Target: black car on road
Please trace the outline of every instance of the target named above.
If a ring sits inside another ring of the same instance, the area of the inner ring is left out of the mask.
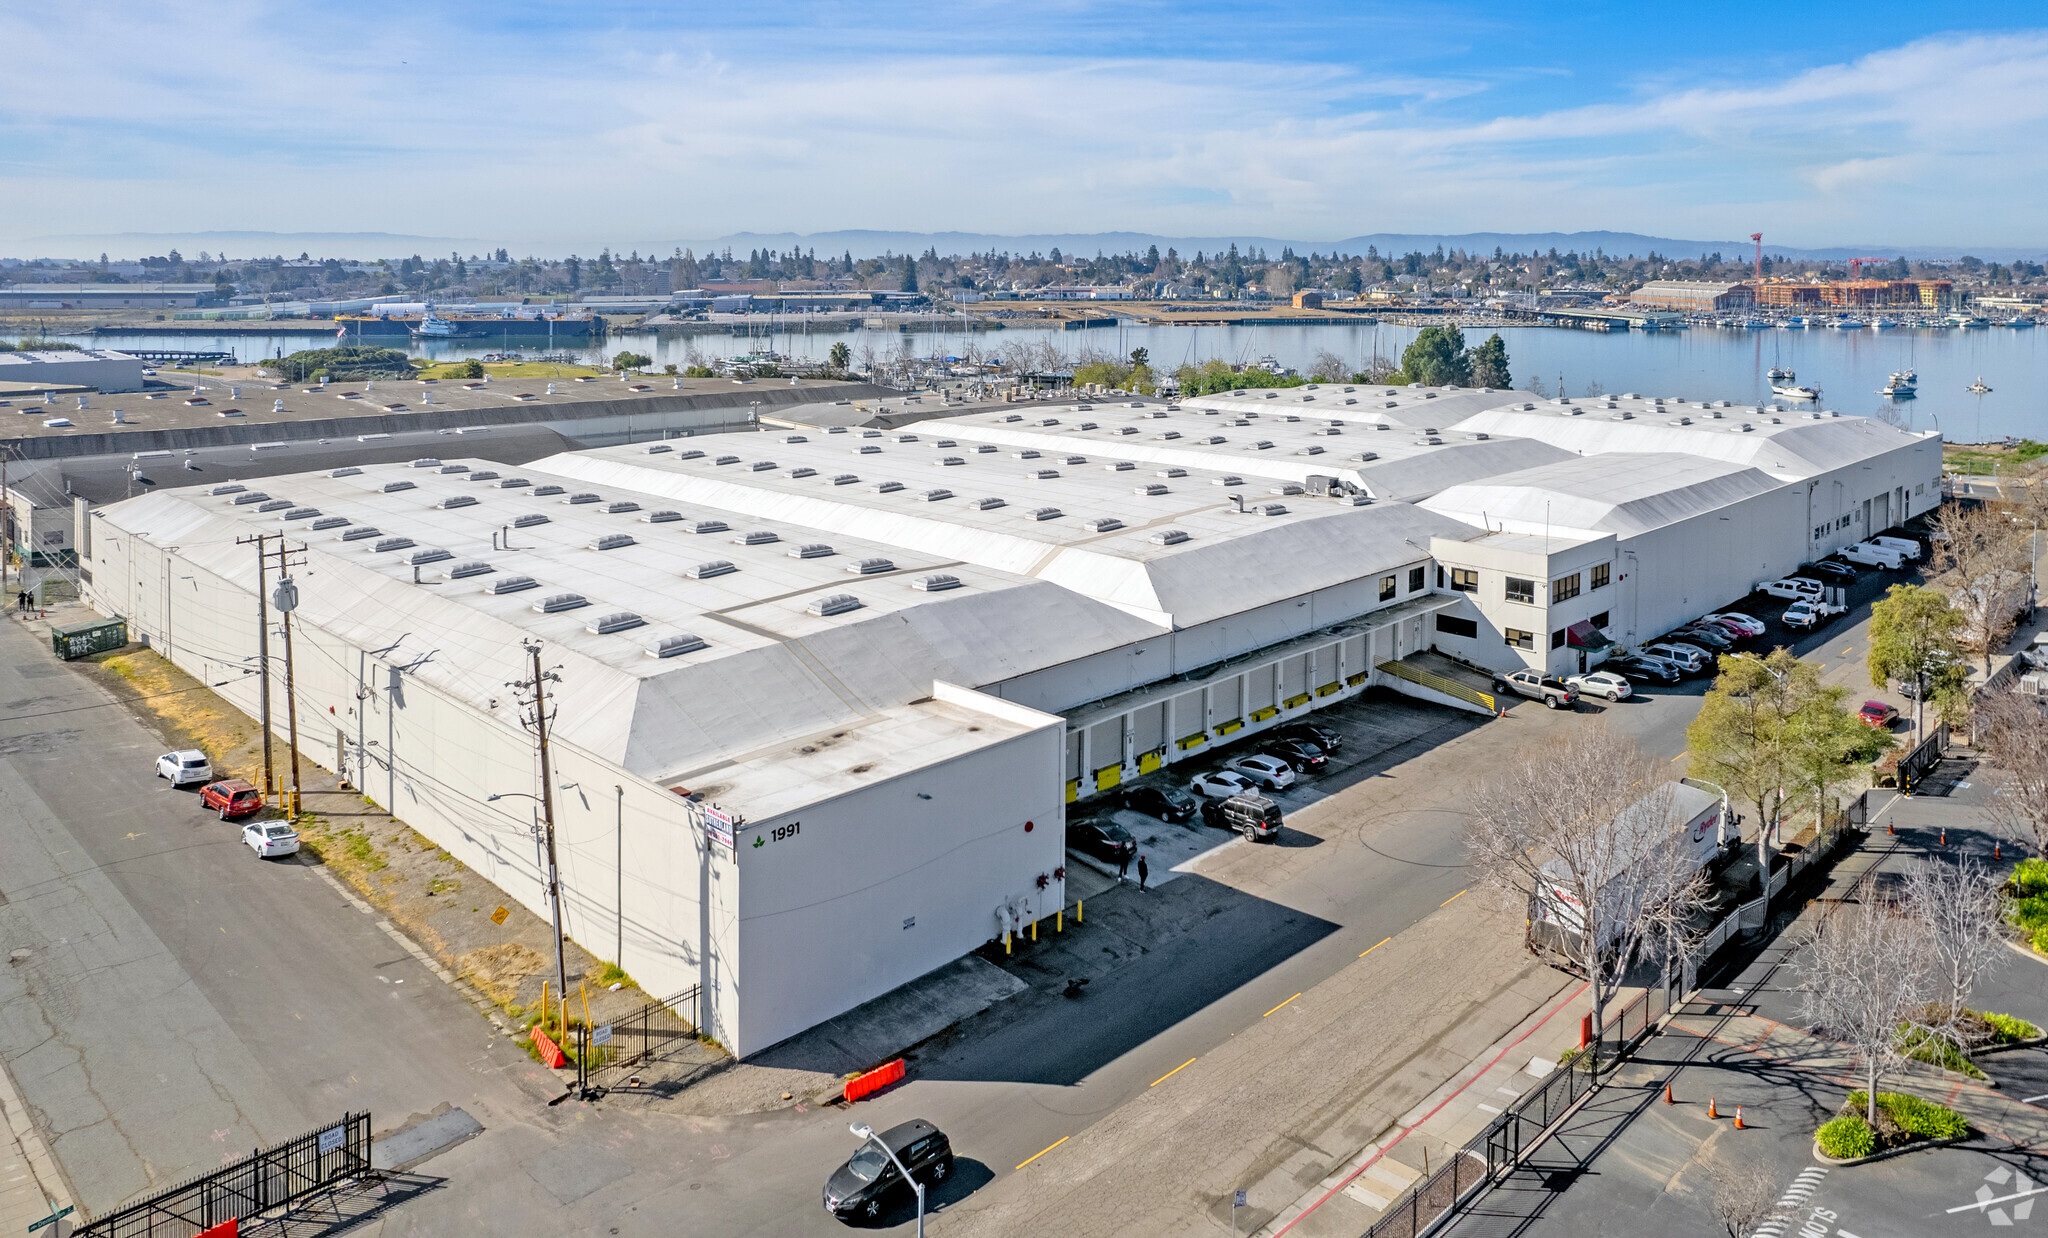
[[[928,1187],[946,1180],[951,1174],[954,1158],[948,1137],[929,1122],[917,1118],[874,1135],[828,1178],[822,1193],[825,1210],[841,1221],[876,1220],[902,1197],[914,1196],[914,1191],[876,1140],[884,1142],[915,1178]]]
[[[1121,799],[1124,808],[1151,816],[1165,821],[1179,823],[1193,820],[1198,811],[1198,804],[1193,796],[1177,788],[1166,786],[1139,786],[1126,791]]]
[[[1637,681],[1652,681],[1668,684],[1679,682],[1683,676],[1678,668],[1662,660],[1626,654],[1608,658],[1602,667]]]
[[[1137,845],[1132,835],[1121,826],[1099,817],[1067,821],[1066,827],[1066,846],[1112,863],[1118,863],[1134,855]]]
[[[1858,574],[1855,568],[1845,563],[1830,559],[1802,566],[1798,573],[1827,583],[1846,585],[1854,582],[1857,578]]]
[[[1326,727],[1311,723],[1299,723],[1280,729],[1276,734],[1281,737],[1305,741],[1314,744],[1327,754],[1333,755],[1341,751],[1343,740],[1338,733]]]
[[[1668,638],[1708,648],[1718,652],[1724,652],[1733,649],[1737,642],[1733,634],[1718,625],[1706,624],[1695,624],[1675,632]]]
[[[1287,763],[1300,775],[1317,771],[1327,764],[1328,758],[1325,750],[1315,743],[1303,739],[1281,736],[1262,745],[1261,751]]]

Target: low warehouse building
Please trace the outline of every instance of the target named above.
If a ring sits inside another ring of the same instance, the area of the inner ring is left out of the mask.
[[[10,395],[18,406],[22,396],[36,389],[75,391],[82,388],[106,393],[143,391],[145,383],[144,364],[139,359],[108,350],[64,350],[44,351],[0,351],[0,391]]]

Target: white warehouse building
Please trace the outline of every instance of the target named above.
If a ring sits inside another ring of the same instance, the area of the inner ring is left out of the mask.
[[[896,432],[842,429],[726,435],[561,454],[521,468],[432,459],[152,493],[92,512],[83,548],[87,599],[250,713],[256,712],[257,558],[238,538],[277,531],[306,546],[295,625],[299,735],[305,751],[527,905],[545,912],[528,795],[538,790],[537,758],[514,692],[535,639],[558,674],[553,754],[568,932],[592,945],[623,939],[621,964],[653,992],[701,986],[707,1029],[741,1055],[761,1050],[1065,906],[1064,805],[1383,685],[1431,696],[1385,668],[1433,647],[1485,667],[1562,664],[1543,647],[1554,624],[1602,618],[1610,640],[1645,639],[1820,551],[1932,504],[1939,442],[1858,419],[1782,420],[1725,438],[1750,458],[1701,431],[1642,438],[1599,403],[1577,416],[1519,393],[1325,385],[1211,397],[969,413]],[[1577,572],[1581,591],[1551,603],[1554,582]],[[1527,650],[1506,642],[1507,628],[1545,634]],[[1511,573],[1543,607],[1507,598]]]

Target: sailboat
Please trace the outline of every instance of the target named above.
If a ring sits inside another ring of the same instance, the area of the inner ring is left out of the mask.
[[[1894,374],[1877,393],[1889,399],[1912,399],[1917,397],[1917,390],[1914,383],[1903,381],[1898,374]]]
[[[1985,394],[1990,393],[1993,389],[1988,386],[1980,376],[1965,389],[1969,392],[1976,394]]]
[[[1767,377],[1774,383],[1794,380],[1797,374],[1791,369],[1774,365],[1767,373]]]
[[[1773,383],[1772,388],[1774,395],[1789,399],[1818,401],[1822,396],[1819,387]]]

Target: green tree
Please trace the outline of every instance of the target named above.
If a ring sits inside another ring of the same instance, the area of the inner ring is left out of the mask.
[[[918,291],[917,265],[915,257],[906,255],[903,275],[899,291],[914,293]]]
[[[647,355],[628,351],[621,351],[614,356],[612,364],[615,369],[623,371],[644,368],[652,364],[652,358]]]
[[[1473,385],[1503,390],[1513,387],[1507,352],[1502,338],[1496,331],[1479,347],[1470,351],[1470,376]]]
[[[849,345],[843,341],[833,343],[828,354],[828,365],[832,371],[843,374],[849,369],[851,362],[851,351]]]
[[[482,362],[475,358],[471,358],[458,365],[450,377],[465,379],[480,379],[486,377],[486,371]]]
[[[1884,688],[1889,680],[1914,683],[1918,690],[1915,703],[1915,736],[1921,729],[1923,699],[1932,696],[1945,702],[1960,692],[1965,674],[1959,643],[1964,617],[1941,591],[1912,584],[1891,585],[1886,597],[1872,607],[1867,665],[1872,687]]]
[[[1424,327],[1402,355],[1402,370],[1410,381],[1429,386],[1472,385],[1472,364],[1460,329],[1448,326]]]
[[[1148,365],[1149,359],[1149,351],[1143,347],[1139,347],[1132,350],[1130,354],[1130,361],[1133,367],[1143,367]]]

